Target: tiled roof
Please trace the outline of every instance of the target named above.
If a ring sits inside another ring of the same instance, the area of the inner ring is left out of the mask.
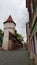
[[[12,17],[10,15],[6,21],[10,21],[8,22],[13,21]]]
[[[8,22],[13,22],[16,26],[16,24],[13,20],[11,16],[11,14],[4,23],[4,24]]]

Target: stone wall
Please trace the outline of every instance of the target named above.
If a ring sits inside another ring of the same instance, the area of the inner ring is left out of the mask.
[[[15,46],[13,41],[11,40],[9,40],[8,46],[8,50],[13,50]]]

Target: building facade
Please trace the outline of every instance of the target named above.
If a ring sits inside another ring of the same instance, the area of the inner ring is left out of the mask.
[[[36,55],[37,54],[37,0],[26,0],[26,6],[28,8],[28,12],[29,12],[29,23],[27,23],[26,28],[27,30],[28,30],[27,33],[28,33],[27,35],[27,39],[30,40],[29,45],[28,45],[29,48],[28,50],[30,49],[30,52],[32,52],[32,54]],[[28,39],[29,36],[28,34],[30,34],[30,38]],[[29,29],[27,29],[27,27],[29,27]],[[28,33],[28,31],[31,31]],[[29,26],[27,26],[28,24]],[[28,42],[27,43],[28,43]]]
[[[26,23],[26,27],[27,39],[27,46],[28,50],[30,53],[34,51],[34,46],[33,48],[32,40],[30,36],[30,31],[29,22]]]

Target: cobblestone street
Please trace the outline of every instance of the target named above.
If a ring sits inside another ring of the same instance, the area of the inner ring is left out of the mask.
[[[19,48],[21,49],[10,51],[6,51],[0,50],[0,65],[30,65],[28,64],[29,62],[28,56],[28,52],[29,51],[25,50],[25,48]]]

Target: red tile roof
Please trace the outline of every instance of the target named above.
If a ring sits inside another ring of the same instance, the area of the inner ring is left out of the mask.
[[[11,16],[11,14],[6,21],[5,20],[4,25],[5,23],[10,22],[14,23],[16,26],[16,24],[13,20]]]

